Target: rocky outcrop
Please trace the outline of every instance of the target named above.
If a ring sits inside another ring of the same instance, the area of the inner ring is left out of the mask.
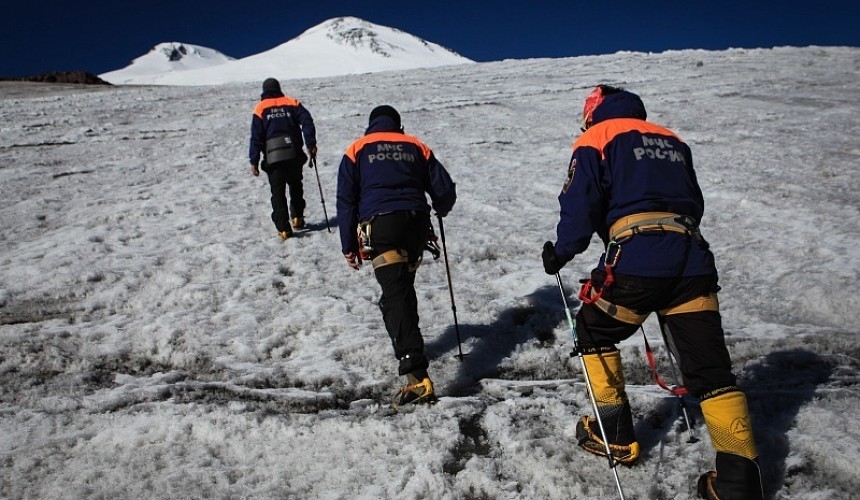
[[[8,77],[0,77],[0,81],[23,81],[36,82],[55,83],[78,84],[90,84],[109,85],[111,84],[103,80],[96,75],[85,71],[69,71],[67,72],[47,72],[35,76],[7,78]]]

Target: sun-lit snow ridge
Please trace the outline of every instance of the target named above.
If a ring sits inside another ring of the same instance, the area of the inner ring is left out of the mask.
[[[157,78],[161,75],[177,72],[192,71],[221,65],[235,60],[235,59],[211,48],[180,42],[165,42],[155,46],[148,53],[133,60],[130,65],[125,68],[100,75],[101,78],[115,84],[123,84],[146,83],[146,80]]]
[[[117,84],[208,85],[262,80],[271,76],[283,79],[335,76],[453,65],[474,62],[442,46],[393,28],[378,25],[353,17],[341,17],[326,21],[307,30],[293,39],[264,52],[236,60],[225,60],[199,67],[181,64],[192,56],[186,47],[193,47],[199,51],[212,50],[186,44],[161,44],[152,51],[161,48],[157,59],[150,53],[135,60],[129,67],[101,75],[107,81]]]

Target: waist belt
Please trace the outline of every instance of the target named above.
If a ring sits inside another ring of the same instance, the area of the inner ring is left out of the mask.
[[[619,243],[639,233],[655,231],[670,232],[675,232],[690,235],[701,241],[701,236],[697,223],[693,217],[665,212],[643,212],[619,218],[609,229],[609,240]]]
[[[603,283],[599,290],[595,290],[592,280],[587,280],[580,289],[579,298],[585,304],[598,304],[604,291],[614,283],[615,279],[613,268],[617,265],[621,254],[621,244],[637,234],[648,232],[675,232],[691,236],[698,242],[706,245],[699,230],[698,225],[693,217],[665,212],[643,212],[619,218],[611,226],[609,230],[609,239],[604,255],[604,266],[606,275]],[[635,314],[627,318],[626,322],[640,325],[644,318],[638,318]],[[604,306],[605,313],[610,306]]]

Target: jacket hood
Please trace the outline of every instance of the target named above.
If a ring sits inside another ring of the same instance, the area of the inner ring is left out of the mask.
[[[593,125],[602,121],[617,118],[636,118],[644,120],[648,117],[644,104],[638,95],[632,93],[627,91],[622,91],[616,93],[607,95],[599,106],[593,111]]]
[[[368,127],[365,132],[365,135],[378,132],[398,132],[402,133],[403,131],[402,127],[398,125],[397,121],[391,117],[383,115],[376,117],[370,122]]]

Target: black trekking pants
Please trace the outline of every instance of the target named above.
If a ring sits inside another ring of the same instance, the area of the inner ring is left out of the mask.
[[[714,390],[736,385],[736,377],[732,372],[731,361],[725,342],[720,313],[716,311],[699,311],[659,316],[676,347],[677,362],[685,385],[688,391],[698,398]],[[666,278],[649,278],[615,274],[616,281],[604,291],[602,298],[613,304],[631,309],[640,314],[647,314],[683,304],[693,299],[719,291],[717,276],[705,276]],[[620,321],[606,313],[593,304],[583,304],[575,318],[581,348],[587,352],[591,349],[612,347],[635,334],[641,326]],[[593,282],[597,287],[601,287],[606,274],[595,269],[592,273]]]
[[[265,169],[268,175],[271,191],[272,219],[279,232],[286,231],[291,233],[290,217],[304,217],[305,202],[303,195],[303,160],[298,159],[267,166]],[[289,188],[289,209],[286,195],[287,187]]]
[[[392,249],[406,250],[409,262],[391,264],[375,268],[374,273],[382,291],[379,305],[385,326],[391,340],[395,355],[399,362],[399,374],[404,375],[409,373],[426,371],[430,364],[424,354],[424,342],[419,326],[416,292],[414,286],[416,268],[430,233],[430,216],[428,212],[409,211],[411,212],[395,212],[376,216],[371,222],[370,242],[373,249],[371,257]]]

